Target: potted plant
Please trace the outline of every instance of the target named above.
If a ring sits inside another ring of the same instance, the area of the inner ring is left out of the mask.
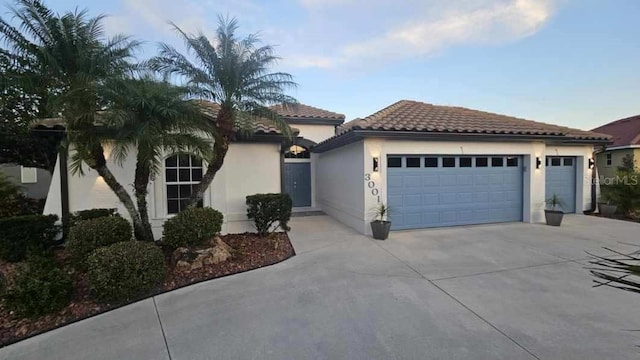
[[[611,194],[609,192],[605,192],[603,191],[601,199],[602,201],[598,203],[598,206],[599,212],[602,216],[609,217],[613,216],[617,210],[617,205],[613,204],[611,204],[612,198]]]
[[[559,210],[562,206],[562,200],[554,193],[550,198],[545,201],[547,205],[551,209],[545,209],[545,217],[547,225],[554,226],[560,226],[563,218],[563,211]]]
[[[389,207],[383,203],[379,203],[374,209],[373,211],[375,215],[374,220],[370,222],[372,231],[373,238],[380,240],[384,240],[388,238],[389,230],[390,232],[391,222],[387,220],[387,218],[389,211]]]

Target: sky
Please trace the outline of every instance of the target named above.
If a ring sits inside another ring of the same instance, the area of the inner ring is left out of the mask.
[[[259,33],[264,44],[276,45],[276,54],[282,58],[274,70],[285,71],[293,75],[299,87],[289,93],[303,103],[345,114],[348,120],[369,115],[401,99],[412,99],[434,104],[459,106],[585,129],[590,129],[614,120],[640,113],[640,0],[270,0],[44,0],[48,6],[59,12],[86,7],[91,15],[108,14],[105,24],[108,35],[124,33],[146,42],[137,56],[143,59],[155,55],[159,41],[181,48],[181,44],[168,22],[173,22],[187,32],[215,33],[219,14],[238,18],[240,34]],[[12,1],[3,0],[5,9]]]

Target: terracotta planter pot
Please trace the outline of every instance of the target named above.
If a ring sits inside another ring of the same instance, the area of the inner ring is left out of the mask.
[[[560,226],[563,218],[563,214],[565,214],[561,211],[549,210],[545,210],[545,217],[547,225],[554,226]]]
[[[387,239],[390,231],[391,223],[390,221],[385,221],[375,220],[370,223],[372,231],[373,237],[374,239],[383,240]]]

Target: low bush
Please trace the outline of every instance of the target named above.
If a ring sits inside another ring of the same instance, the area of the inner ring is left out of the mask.
[[[164,223],[163,238],[163,243],[169,247],[174,249],[180,247],[202,245],[212,238],[221,231],[223,220],[223,215],[217,210],[210,208],[189,208],[179,213]]]
[[[57,266],[55,259],[51,258],[34,257],[29,259],[26,263],[20,267],[14,281],[13,287],[8,290],[4,297],[7,308],[16,312],[17,315],[23,317],[32,317],[39,316],[55,312],[66,306],[69,302],[71,298],[73,290],[73,283],[69,275]]]
[[[117,243],[109,246],[96,249],[87,259],[88,269],[87,275],[88,283],[93,295],[101,302],[114,302],[118,303],[136,299],[138,297],[147,293],[161,283],[165,276],[164,256],[160,248],[153,243],[133,241],[124,243]]]
[[[78,221],[70,230],[66,247],[75,266],[81,269],[85,269],[85,261],[89,254],[97,248],[131,240],[132,236],[132,228],[129,222],[125,219],[119,216],[111,216],[107,217],[102,217],[86,220]]]
[[[94,208],[96,209],[81,210],[69,215],[68,224],[69,228],[73,227],[76,224],[81,221],[94,219],[104,217],[114,216],[118,216],[117,209],[113,208]]]
[[[292,201],[288,194],[269,193],[271,194],[259,194],[251,195],[246,197],[247,211],[248,218],[254,222],[257,232],[262,236],[279,228],[285,231],[289,231],[288,223],[291,217]]]
[[[36,254],[41,254],[51,247],[55,238],[59,232],[59,228],[56,224],[58,217],[55,215],[25,215],[0,219],[0,259],[12,262],[22,261],[28,252],[32,252]]]

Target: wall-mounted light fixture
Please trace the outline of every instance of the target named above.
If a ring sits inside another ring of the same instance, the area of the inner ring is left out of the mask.
[[[595,162],[593,158],[589,158],[588,161],[588,165],[589,169],[593,169],[595,165]]]
[[[541,165],[542,165],[542,161],[541,161],[540,157],[536,157],[536,169],[540,169]]]
[[[378,172],[379,170],[379,158],[377,157],[373,157],[373,172]]]

